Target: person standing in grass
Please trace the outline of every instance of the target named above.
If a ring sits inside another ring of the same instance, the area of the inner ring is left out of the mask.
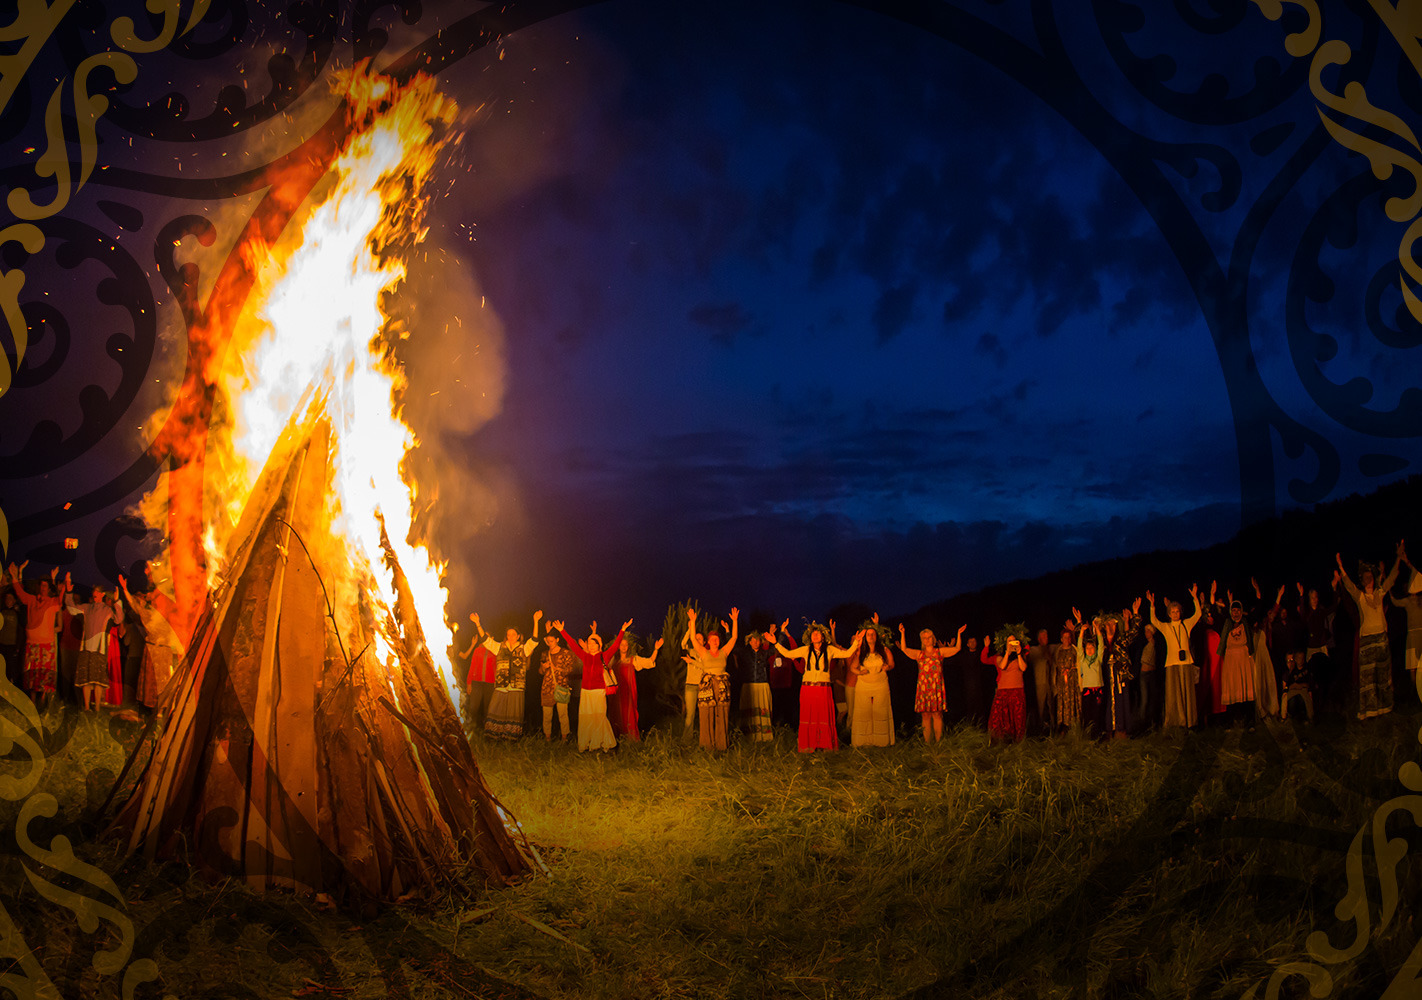
[[[555,710],[559,721],[561,738],[566,743],[571,733],[568,705],[571,699],[570,681],[577,662],[573,653],[562,644],[560,635],[548,623],[545,627],[546,631],[544,638],[546,649],[543,655],[541,671],[540,699],[543,718],[543,731],[550,742],[553,738],[553,722]]]
[[[71,615],[82,618],[81,644],[76,665],[75,683],[80,692],[83,710],[98,710],[103,704],[105,692],[109,685],[108,658],[109,625],[113,622],[122,622],[122,604],[115,606],[103,589],[96,587],[92,589],[90,602],[79,604],[74,601],[71,576],[66,572],[64,589],[65,593],[64,604]]]
[[[7,588],[0,597],[0,656],[5,662],[6,677],[12,685],[23,690],[24,686],[21,635],[21,621],[18,602],[13,591]]]
[[[525,687],[530,657],[537,644],[537,636],[543,615],[540,609],[534,614],[532,635],[526,641],[514,627],[507,628],[504,642],[498,642],[491,637],[484,637],[483,645],[496,657],[495,689],[484,728],[485,734],[493,738],[515,740],[522,736],[525,716]]]
[[[1154,595],[1150,590],[1145,593],[1150,609],[1151,621],[1164,640],[1167,649],[1164,718],[1166,729],[1179,726],[1191,728],[1198,722],[1196,691],[1199,671],[1189,648],[1190,632],[1202,617],[1198,587],[1192,584],[1189,590],[1194,606],[1193,614],[1188,618],[1182,618],[1183,610],[1180,602],[1167,602],[1168,619],[1164,622],[1157,617]]]
[[[726,666],[727,656],[738,639],[738,608],[731,608],[731,635],[723,648],[719,630],[708,628],[704,641],[695,631],[697,615],[694,608],[688,608],[688,631],[692,636],[693,650],[701,669],[701,683],[698,695],[698,707],[701,746],[724,751],[728,746],[730,689]]]
[[[767,633],[766,638],[784,656],[792,660],[803,660],[804,666],[801,686],[798,743],[799,752],[811,752],[821,749],[837,749],[839,745],[831,680],[830,667],[833,660],[848,659],[858,648],[859,636],[847,650],[827,642],[828,629],[818,623],[810,623],[802,635],[802,645],[791,650],[774,639],[774,632]],[[780,627],[780,634],[788,635],[788,617]]]
[[[1400,541],[1397,547],[1397,562],[1379,585],[1376,580],[1381,564],[1376,569],[1369,563],[1360,563],[1360,585],[1354,584],[1344,569],[1340,552],[1335,555],[1344,588],[1352,598],[1359,612],[1358,659],[1358,699],[1357,718],[1361,720],[1389,713],[1393,708],[1392,664],[1383,605],[1383,595],[1391,588],[1406,550]]]
[[[1100,619],[1094,619],[1089,630],[1083,625],[1080,610],[1072,608],[1078,625],[1076,643],[1077,667],[1081,696],[1080,721],[1083,731],[1093,736],[1102,735],[1106,732],[1104,714],[1104,682],[1102,665]]]
[[[1422,688],[1419,684],[1419,669],[1422,665],[1422,576],[1410,562],[1402,548],[1400,561],[1408,567],[1411,575],[1407,596],[1399,600],[1389,595],[1389,599],[1395,606],[1404,610],[1407,620],[1407,631],[1404,649],[1404,665],[1415,697],[1422,698]]]
[[[49,578],[40,580],[37,594],[31,595],[22,584],[21,573],[28,564],[27,560],[18,567],[12,562],[8,568],[12,588],[18,600],[26,607],[26,642],[25,687],[36,707],[45,707],[56,692],[56,649],[58,622],[64,590],[61,585],[55,594],[57,568],[52,570]]]
[[[1257,639],[1249,622],[1244,616],[1242,603],[1234,599],[1229,608],[1228,617],[1225,621],[1217,650],[1222,661],[1219,699],[1230,714],[1230,718],[1242,717],[1252,728],[1258,717],[1253,708],[1256,698],[1254,660],[1254,645]],[[1247,711],[1234,706],[1248,706]]]
[[[939,647],[933,629],[925,628],[920,631],[920,649],[915,650],[907,646],[904,624],[899,623],[899,647],[904,654],[918,663],[918,676],[915,694],[915,712],[920,714],[925,742],[931,744],[941,740],[943,732],[943,715],[946,708],[946,691],[942,667],[944,658],[954,656],[961,649],[962,636],[967,627],[966,623],[960,627],[954,640],[949,646]]]
[[[1103,718],[1109,723],[1105,731],[1114,733],[1116,738],[1127,738],[1131,728],[1131,717],[1127,684],[1133,677],[1130,649],[1140,631],[1141,621],[1139,615],[1140,599],[1136,598],[1130,608],[1123,608],[1120,613],[1104,616],[1101,637],[1101,651],[1103,679],[1105,686],[1105,699]]]
[[[1037,635],[1037,641],[1027,654],[1033,688],[1033,700],[1036,712],[1035,719],[1044,734],[1051,734],[1055,717],[1055,696],[1054,673],[1052,662],[1053,656],[1049,641],[1049,632],[1045,629],[1040,629]]]
[[[128,587],[126,577],[118,575],[119,586],[125,600],[142,624],[144,636],[144,649],[135,694],[138,703],[149,709],[156,707],[160,696],[172,677],[175,667],[183,660],[186,646],[170,624],[170,618],[176,614],[176,606],[170,597],[155,588],[145,593],[134,594]]]
[[[590,749],[607,750],[615,748],[616,740],[607,716],[606,690],[617,685],[610,675],[609,664],[625,633],[632,625],[630,618],[614,638],[608,649],[604,652],[599,635],[594,631],[581,645],[566,632],[563,621],[553,621],[552,625],[564,639],[569,649],[581,664],[582,674],[578,729],[578,751],[582,752]]]
[[[997,645],[1003,652],[996,658],[997,688],[989,715],[988,730],[991,739],[1019,742],[1026,737],[1026,706],[1023,676],[1028,664],[1023,654],[1023,628],[1009,626],[1000,632]],[[984,650],[988,651],[994,648],[991,638],[984,636]]]
[[[615,668],[618,682],[613,704],[614,728],[616,735],[625,736],[633,741],[640,741],[636,671],[654,668],[656,654],[663,644],[662,638],[657,639],[649,656],[637,656],[637,640],[635,636],[624,636],[617,648],[617,662]]]
[[[687,628],[682,639],[682,646],[687,652],[681,657],[686,666],[684,685],[684,724],[683,735],[685,739],[690,739],[696,728],[702,673],[699,657],[695,654],[694,643],[703,637],[697,634],[694,628]]]
[[[1147,732],[1160,727],[1164,696],[1163,671],[1158,670],[1156,636],[1156,628],[1149,623],[1142,625],[1143,644],[1138,661],[1140,700],[1139,714],[1141,728]]]
[[[746,648],[740,653],[739,660],[744,674],[741,687],[740,708],[742,724],[753,741],[760,742],[772,740],[771,715],[772,707],[769,677],[769,662],[771,651],[762,634],[751,630],[746,637]]]
[[[461,652],[461,658],[470,658],[466,689],[466,708],[475,733],[483,733],[496,686],[497,658],[483,643],[485,635],[477,613],[471,613],[469,617],[477,632],[467,648]]]
[[[1074,638],[1075,630],[1063,627],[1060,636],[1060,641],[1053,652],[1055,674],[1057,726],[1059,731],[1065,731],[1080,720],[1082,707],[1080,677],[1078,666],[1078,652]]]
[[[856,636],[859,648],[849,660],[849,670],[857,679],[851,730],[851,743],[856,746],[885,746],[894,744],[895,738],[887,671],[893,669],[894,663],[892,652],[883,641],[888,629],[881,630],[877,613],[874,613],[870,622],[861,627]]]

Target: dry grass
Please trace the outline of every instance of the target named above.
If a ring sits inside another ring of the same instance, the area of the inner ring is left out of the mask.
[[[508,890],[435,906],[392,908],[365,926],[292,895],[253,896],[237,883],[207,884],[178,864],[121,867],[111,845],[84,843],[81,853],[117,876],[140,932],[136,953],[158,961],[164,991],[180,996],[762,997],[1077,996],[1239,997],[1280,962],[1301,957],[1310,930],[1327,928],[1337,946],[1352,939],[1332,911],[1346,890],[1342,853],[1383,800],[1402,793],[1397,767],[1417,755],[1418,712],[1327,732],[1280,725],[1101,744],[1075,737],[1003,747],[962,729],[934,748],[915,740],[879,750],[801,756],[786,731],[771,745],[736,744],[718,756],[657,732],[608,756],[588,756],[538,738],[477,748],[488,782],[542,850],[550,872]],[[61,801],[61,815],[35,832],[83,834],[79,819],[117,769],[132,733],[82,722],[49,758],[43,786]],[[87,965],[105,939],[76,931],[71,918],[27,889],[5,904],[66,996],[117,991]],[[1421,865],[1405,857],[1400,915],[1356,962],[1335,968],[1335,995],[1383,988],[1415,944],[1413,901],[1422,897]],[[3,872],[6,886],[25,884],[12,848]],[[1415,825],[1394,819],[1388,830],[1420,847]],[[13,807],[0,820],[13,829]]]

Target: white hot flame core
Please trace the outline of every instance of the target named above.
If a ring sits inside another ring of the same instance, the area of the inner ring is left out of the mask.
[[[353,136],[334,166],[335,184],[305,222],[299,247],[272,264],[260,284],[265,290],[251,316],[253,323],[241,349],[231,351],[224,386],[232,405],[234,476],[246,480],[230,484],[246,498],[279,436],[313,385],[330,385],[326,406],[333,432],[332,461],[336,482],[330,512],[333,534],[347,545],[353,579],[326,583],[349,597],[349,587],[368,572],[382,587],[369,597],[387,613],[396,590],[381,547],[379,517],[406,578],[433,662],[456,703],[458,691],[443,664],[454,637],[445,616],[447,594],[440,580],[445,567],[423,544],[410,544],[414,488],[401,477],[402,462],[418,441],[399,413],[405,378],[382,345],[382,296],[395,288],[405,275],[404,263],[392,255],[381,261],[372,251],[372,241],[388,236],[397,207],[410,219],[409,203],[433,165],[438,149],[428,120],[451,120],[454,106],[435,91],[432,81],[422,79],[405,90],[365,128]]]

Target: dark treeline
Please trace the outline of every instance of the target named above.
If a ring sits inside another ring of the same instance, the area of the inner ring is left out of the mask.
[[[1335,554],[1340,552],[1351,574],[1360,558],[1392,566],[1397,541],[1407,538],[1422,546],[1422,475],[1414,475],[1364,496],[1356,494],[1306,510],[1293,510],[1246,527],[1228,541],[1200,550],[1162,550],[1077,566],[1030,579],[1020,579],[930,604],[897,620],[939,629],[969,621],[971,635],[993,630],[1005,622],[1026,621],[1030,629],[1059,627],[1073,605],[1088,615],[1100,609],[1115,609],[1152,589],[1159,601],[1167,597],[1188,602],[1187,588],[1193,581],[1206,593],[1212,580],[1218,581],[1221,598],[1229,588],[1238,596],[1250,590],[1250,577],[1256,578],[1268,603],[1281,583],[1293,588],[1296,581],[1327,592],[1335,563]]]

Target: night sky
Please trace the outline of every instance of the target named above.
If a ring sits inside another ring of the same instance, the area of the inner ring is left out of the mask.
[[[1120,37],[1163,78],[1137,87],[1097,21],[1060,14],[1060,43],[1095,106],[1065,108],[1053,88],[1000,67],[1033,65],[1044,44],[1028,13],[1011,5],[963,4],[998,40],[984,53],[980,33],[944,37],[876,11],[831,2],[678,4],[616,0],[542,20],[456,61],[440,78],[466,115],[433,190],[429,237],[398,307],[412,312],[409,417],[425,442],[423,468],[441,484],[430,527],[450,561],[451,617],[528,615],[658,626],[667,603],[686,598],[798,619],[858,600],[895,615],[979,586],[1133,552],[1214,544],[1238,530],[1245,515],[1239,423],[1273,407],[1337,451],[1338,469],[1278,432],[1264,432],[1274,510],[1368,490],[1419,468],[1418,325],[1399,307],[1397,249],[1404,227],[1381,216],[1382,190],[1363,159],[1327,139],[1304,75],[1283,48],[1297,22],[1271,23],[1254,7],[1188,22],[1159,10]],[[157,194],[129,194],[149,219],[134,244],[170,331],[117,428],[65,467],[0,483],[13,537],[11,557],[75,533],[87,544],[126,504],[113,502],[68,522],[39,515],[130,463],[144,443],[136,430],[183,364],[169,296],[154,268],[151,231],[177,209]],[[42,418],[72,428],[80,412],[64,373],[0,397],[0,454],[17,454]],[[1184,214],[1128,183],[1089,125],[1106,119],[1138,136]],[[1422,103],[1391,38],[1370,38],[1382,54],[1368,69],[1368,93],[1415,118]],[[134,151],[117,123],[102,122],[103,160],[164,172],[184,148],[144,139]],[[429,4],[413,26],[384,11],[385,62],[473,9]],[[1210,322],[1227,313],[1197,279],[1201,246],[1245,293],[1231,330]],[[227,70],[177,66],[194,109],[210,108]],[[98,375],[103,348],[67,355],[75,386]],[[72,210],[111,230],[93,206],[113,194],[99,176]],[[1238,166],[1238,195],[1217,159],[1179,159],[1183,147],[1216,149]],[[1325,222],[1331,227],[1315,269],[1295,252]],[[141,77],[128,99],[154,101],[169,87]],[[1371,382],[1340,403],[1317,383]],[[219,261],[231,242],[205,249],[188,240],[188,259]],[[1229,382],[1240,351],[1257,383]],[[192,170],[226,171],[209,145]],[[280,45],[277,31],[247,45],[264,54]],[[140,554],[138,541],[119,542],[119,565]],[[1279,76],[1269,100],[1239,103]],[[233,158],[258,155],[248,135]],[[1340,17],[1329,32],[1362,30]],[[90,328],[70,317],[77,344]],[[1313,334],[1332,338],[1315,358]]]

